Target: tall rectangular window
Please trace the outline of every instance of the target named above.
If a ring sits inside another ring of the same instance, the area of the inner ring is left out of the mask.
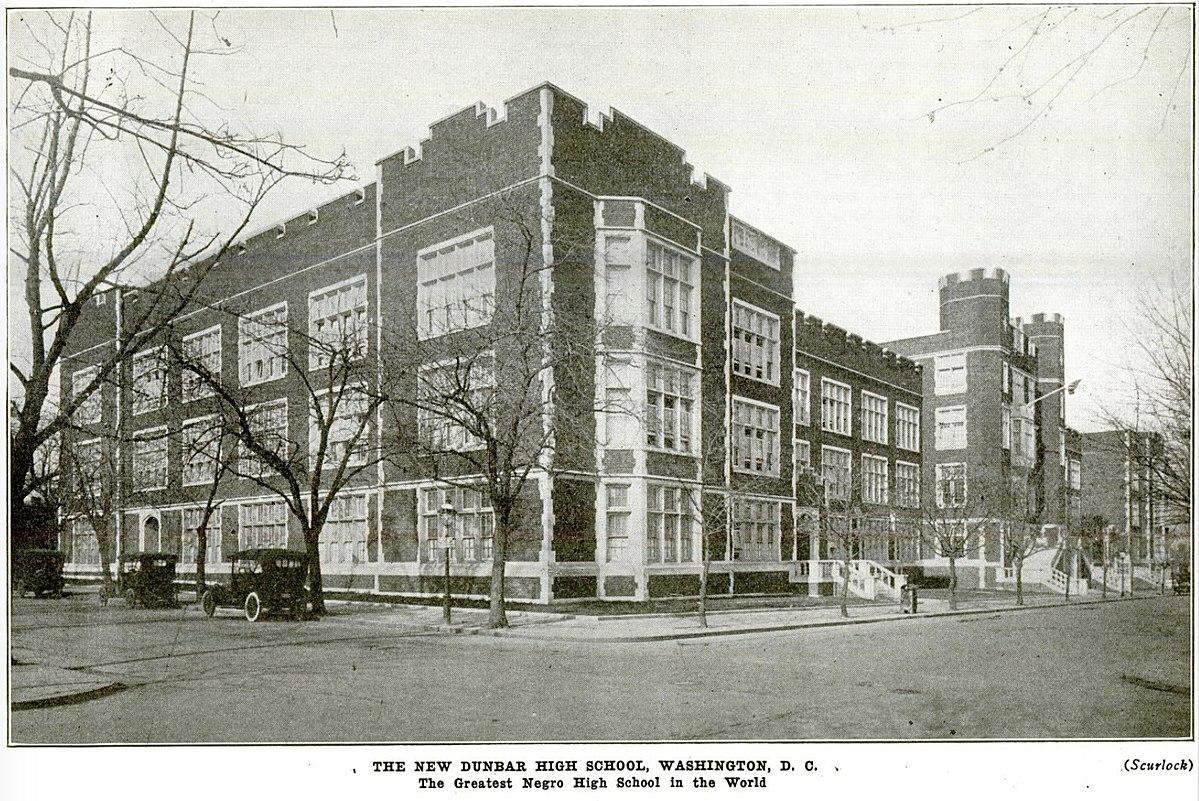
[[[611,324],[626,325],[633,324],[638,318],[638,294],[635,288],[636,281],[632,269],[633,257],[632,253],[633,243],[629,236],[606,233],[604,237],[604,247],[605,321]]]
[[[100,423],[102,416],[102,390],[100,386],[96,386],[78,405],[73,416],[74,421],[79,424],[89,424]],[[99,374],[100,370],[99,366],[92,366],[73,372],[71,382],[71,388],[72,398],[77,400],[86,392]]]
[[[287,545],[287,509],[283,501],[269,502],[244,503],[240,504],[238,536],[239,549],[274,547],[284,549]]]
[[[604,407],[605,435],[603,444],[605,448],[620,449],[631,449],[637,446],[641,433],[639,404],[634,402],[631,387],[633,383],[634,368],[629,358],[609,356],[604,358],[604,369],[603,382],[605,386]]]
[[[937,408],[935,412],[936,429],[935,434],[935,450],[952,450],[966,448],[967,441],[966,406],[961,406]]]
[[[735,498],[733,502],[733,559],[739,561],[778,561],[780,557],[780,506],[779,502],[742,498]]]
[[[967,480],[966,465],[962,463],[947,463],[935,465],[936,491],[936,502],[939,508],[954,507],[960,507],[965,505],[967,494]]]
[[[72,466],[75,472],[75,486],[79,493],[79,502],[86,505],[96,506],[101,503],[102,497],[104,472],[103,468],[104,462],[103,443],[99,438],[77,443],[73,448]]]
[[[897,446],[905,450],[916,452],[920,452],[920,408],[896,402],[896,432]]]
[[[693,548],[693,532],[692,491],[686,488],[650,484],[647,488],[646,547],[646,560],[651,563],[662,562],[669,563],[694,561]]]
[[[490,227],[420,250],[417,261],[417,291],[418,335],[421,340],[487,324],[492,320],[495,303],[495,248],[494,231]]]
[[[221,443],[221,427],[215,414],[185,421],[182,427],[182,482],[185,486],[211,483],[215,480]]]
[[[804,370],[796,369],[794,373],[793,389],[795,422],[801,425],[810,425],[810,404],[811,393],[809,372]]]
[[[461,360],[425,365],[420,370],[417,392],[421,402],[418,411],[418,431],[421,441],[433,450],[462,452],[482,448],[484,443],[480,435],[483,416],[490,419],[493,415],[496,387],[493,360],[485,353],[482,357],[468,361]]]
[[[946,395],[963,393],[967,391],[967,354],[962,353],[935,357],[935,395]]]
[[[863,454],[862,459],[862,502],[877,504],[887,504],[889,495],[888,461],[886,458]]]
[[[803,468],[812,468],[810,442],[803,440],[794,440],[794,465],[797,472]]]
[[[357,467],[366,463],[370,445],[369,428],[369,403],[365,392],[359,389],[348,388],[340,392],[332,391],[317,394],[315,406],[309,410],[309,451],[310,465],[314,468],[320,445],[320,434],[322,429],[327,431],[322,470],[335,471],[342,463],[343,457],[347,467]]]
[[[861,435],[863,439],[881,444],[887,444],[889,421],[887,398],[867,391],[861,391],[861,416],[862,424]]]
[[[132,485],[135,490],[165,489],[167,485],[168,469],[168,442],[166,426],[139,431],[133,434],[132,453]]]
[[[698,379],[697,371],[652,359],[647,361],[646,384],[646,444],[651,447],[681,452],[691,452],[694,421],[694,385]]]
[[[735,374],[777,386],[779,382],[778,366],[780,359],[779,320],[777,316],[735,298],[732,303],[732,369]]]
[[[366,353],[368,345],[367,302],[367,290],[366,277],[362,275],[309,293],[309,369],[325,367],[334,361],[343,362],[361,357]]]
[[[286,399],[279,399],[254,406],[247,410],[250,428],[254,439],[262,448],[284,460],[288,459],[289,454],[288,427],[288,404]],[[268,470],[268,466],[258,453],[243,443],[240,452],[238,472],[246,476],[259,476]]]
[[[288,310],[286,301],[249,314],[239,319],[239,375],[242,386],[250,386],[286,376],[288,371]]]
[[[851,497],[852,485],[852,455],[850,451],[829,446],[823,446],[821,450],[821,472],[828,500],[848,501]]]
[[[89,520],[85,518],[78,518],[72,521],[70,562],[74,564],[95,565],[100,565],[100,555],[97,535]]]
[[[1081,489],[1081,462],[1076,459],[1069,459],[1069,485],[1071,489],[1077,491]]]
[[[1012,441],[1012,416],[1011,407],[1008,403],[1001,404],[1001,445],[1003,449],[1010,450]]]
[[[779,476],[779,408],[733,396],[733,466],[736,471],[772,476]]]
[[[822,426],[823,430],[847,436],[851,436],[852,400],[852,394],[850,386],[825,378],[821,381],[822,397]]]
[[[695,257],[681,252],[652,240],[648,240],[646,253],[647,265],[646,285],[648,318],[650,326],[684,337],[693,337],[691,323],[693,318]]]
[[[622,562],[629,556],[628,546],[631,511],[630,500],[630,484],[608,484],[605,489],[606,507],[606,562]]]
[[[896,477],[896,497],[897,505],[904,508],[918,508],[920,504],[920,466],[912,463],[897,461],[895,469]]]
[[[449,548],[451,561],[466,562],[492,560],[494,538],[494,516],[490,499],[486,492],[472,487],[448,487],[444,488],[421,488],[420,493],[420,537],[421,559],[426,562],[439,562],[445,558],[445,548]],[[455,511],[447,516],[442,509],[447,505]]]
[[[167,376],[166,363],[164,357],[165,349],[160,347],[134,355],[131,364],[131,401],[133,415],[141,415],[161,409],[165,403]]]
[[[322,563],[330,564],[363,563],[367,561],[367,495],[357,495],[337,496],[331,503],[327,520],[321,532],[318,547]]]
[[[181,567],[196,564],[198,552],[198,531],[203,512],[201,507],[192,507],[183,509],[181,549]],[[212,512],[206,527],[205,563],[211,565],[219,564],[221,559],[222,510],[218,507]]]
[[[1009,363],[1005,360],[1002,365],[1002,391],[1006,396],[1010,391],[1010,374],[1011,372]]]
[[[219,324],[182,338],[182,347],[185,363],[182,369],[182,402],[189,402],[215,394],[210,382],[220,380],[222,368],[222,354],[221,327]],[[190,365],[199,369],[188,369]]]

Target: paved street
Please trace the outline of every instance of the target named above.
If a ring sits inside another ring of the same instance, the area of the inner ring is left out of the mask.
[[[1190,597],[1168,597],[1103,604],[663,642],[603,643],[466,636],[398,628],[380,607],[337,606],[323,621],[249,623],[231,614],[208,621],[197,609],[151,610],[99,607],[93,595],[57,600],[14,599],[12,630],[14,654],[19,660],[73,669],[88,680],[119,681],[128,689],[81,703],[12,712],[12,740],[21,742],[608,740],[681,739],[716,740],[795,739],[1182,737],[1190,735],[1189,697],[1131,683],[1121,676],[1189,676]]]

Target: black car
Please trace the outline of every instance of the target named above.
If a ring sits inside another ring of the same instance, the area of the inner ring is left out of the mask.
[[[178,556],[170,553],[156,552],[132,552],[120,556],[116,587],[117,595],[123,596],[130,609],[139,604],[145,606],[178,606],[178,591],[175,581]],[[110,598],[107,588],[101,588],[100,600],[105,606]]]
[[[306,552],[274,548],[259,548],[240,551],[231,556],[232,571],[228,587],[220,583],[209,585],[201,597],[202,609],[211,618],[218,607],[241,608],[250,623],[259,620],[264,613],[286,612],[299,620],[304,616],[307,594],[305,585],[307,558]]]
[[[56,550],[36,549],[23,549],[12,553],[12,587],[19,597],[30,591],[36,596],[46,594],[55,597],[60,596],[64,585],[63,571],[64,554]]]

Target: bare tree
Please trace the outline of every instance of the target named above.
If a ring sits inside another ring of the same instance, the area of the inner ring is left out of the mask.
[[[482,296],[424,310],[412,328],[393,327],[388,334],[385,392],[396,438],[390,450],[406,455],[407,462],[451,486],[482,489],[494,516],[488,626],[506,628],[505,571],[526,488],[537,475],[558,476],[571,464],[561,454],[595,453],[594,413],[605,408],[593,391],[597,346],[603,332],[589,305],[560,297],[552,300],[542,284],[550,276],[542,252],[542,220],[538,214],[524,211],[508,198],[500,198],[493,206],[496,216],[517,238],[517,250],[507,263],[496,265],[496,297]],[[571,258],[574,244],[558,238],[554,257],[558,264]],[[563,416],[564,400],[569,402],[570,415]],[[586,247],[586,260],[591,261],[592,246]]]
[[[120,511],[119,502],[119,439],[112,435],[88,436],[91,432],[77,430],[69,432],[76,435],[71,445],[61,450],[62,468],[68,487],[64,500],[67,521],[84,520],[96,538],[103,597],[107,598],[113,594],[112,560],[115,553],[115,520]]]
[[[230,386],[196,355],[173,342],[169,347],[182,370],[197,377],[215,396],[220,432],[231,432],[239,452],[238,458],[228,458],[226,470],[234,477],[248,480],[279,498],[300,524],[308,562],[309,598],[313,614],[324,614],[320,543],[322,530],[339,495],[360,477],[370,475],[385,457],[385,450],[371,446],[371,425],[384,399],[378,389],[379,362],[371,347],[371,330],[364,315],[352,316],[333,328],[316,332],[289,327],[286,320],[239,320],[270,349],[274,359],[286,364],[289,384],[301,387],[307,422],[302,436],[293,436],[288,404],[276,394],[266,395],[261,384]]]
[[[144,12],[140,17],[149,43],[143,53],[121,46],[98,50],[93,47],[93,13],[57,11],[14,16],[10,98],[10,253],[22,267],[27,328],[9,368],[18,381],[10,437],[10,483],[13,503],[20,503],[35,487],[34,462],[37,449],[67,426],[75,410],[111,378],[122,360],[145,347],[188,302],[204,278],[204,269],[183,269],[202,253],[227,248],[240,234],[260,200],[286,176],[330,183],[348,173],[343,156],[329,161],[313,158],[279,137],[236,132],[213,116],[220,111],[204,94],[197,78],[198,62],[232,50],[218,30],[216,18],[176,12]],[[124,320],[124,333],[104,355],[91,382],[66,395],[56,409],[52,385],[93,298],[109,286],[139,282],[152,272],[162,280]],[[244,215],[205,233],[197,223],[205,200],[214,198],[241,205]]]
[[[1004,538],[1004,554],[1011,559],[1015,573],[1016,605],[1024,605],[1023,582],[1023,570],[1025,562],[1028,558],[1051,547],[1042,535],[1040,522],[1042,510],[1039,493],[1040,471],[1034,471],[1026,476],[1011,476],[1005,492],[997,491],[993,494],[1000,501],[996,505],[995,516],[1001,525]]]
[[[958,588],[957,561],[966,557],[967,553],[992,526],[994,519],[994,509],[985,487],[967,485],[965,475],[953,476],[946,474],[937,484],[933,497],[926,499],[921,508],[921,542],[937,557],[947,559],[949,575],[949,607],[956,611],[958,604]]]
[[[1079,537],[1081,542],[1093,561],[1097,559],[1101,562],[1102,576],[1101,593],[1103,601],[1107,599],[1108,582],[1111,559],[1110,546],[1112,535],[1112,528],[1103,515],[1085,515],[1080,522]]]
[[[206,587],[206,567],[210,532],[209,527],[215,513],[220,507],[225,478],[235,472],[239,455],[236,449],[237,433],[232,416],[218,412],[179,426],[184,477],[184,483],[192,483],[188,479],[199,479],[201,488],[195,530],[196,543],[195,580],[196,599],[200,598]],[[196,382],[202,382],[203,378],[183,367],[186,382],[190,374]],[[189,352],[189,362],[199,357],[193,352]]]

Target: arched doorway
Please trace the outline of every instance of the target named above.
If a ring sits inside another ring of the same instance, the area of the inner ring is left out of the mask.
[[[156,515],[149,515],[143,519],[140,542],[140,550],[145,551],[161,551],[160,530],[160,521]]]

